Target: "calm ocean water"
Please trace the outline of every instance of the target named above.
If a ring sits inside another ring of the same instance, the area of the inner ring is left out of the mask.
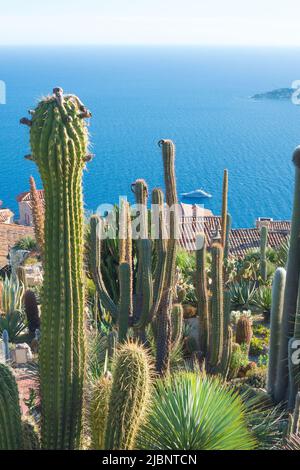
[[[17,212],[16,194],[28,189],[28,179],[31,173],[40,181],[34,164],[24,160],[23,156],[29,153],[28,129],[18,124],[19,120],[41,95],[49,94],[54,86],[62,86],[65,91],[78,94],[93,113],[90,129],[94,158],[84,176],[84,189],[86,208],[95,210],[100,203],[117,203],[119,195],[130,195],[130,184],[138,177],[146,178],[151,188],[163,184],[161,157],[157,143],[160,138],[170,138],[175,141],[177,150],[177,176],[179,193],[202,187],[213,195],[207,206],[217,215],[220,211],[223,167],[229,168],[229,208],[235,227],[252,226],[256,217],[290,218],[292,201],[293,176],[292,151],[300,142],[300,108],[290,102],[268,101],[255,102],[248,99],[251,94],[291,85],[292,81],[300,78],[300,49],[231,49],[201,48],[92,47],[84,48],[0,48],[0,79],[7,83],[7,105],[0,105],[0,147],[1,169],[0,200]]]

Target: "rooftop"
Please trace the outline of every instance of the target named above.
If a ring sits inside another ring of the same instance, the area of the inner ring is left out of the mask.
[[[25,237],[30,236],[34,237],[34,231],[32,227],[22,226],[23,225],[12,224],[0,223],[0,268],[1,268],[8,264],[7,256],[10,248],[14,246],[16,242]]]

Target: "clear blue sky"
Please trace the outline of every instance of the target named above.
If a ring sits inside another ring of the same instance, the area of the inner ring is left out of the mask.
[[[0,4],[0,44],[162,44],[259,45],[300,45],[300,30],[299,26],[300,8],[300,0],[149,0],[52,0],[51,3],[44,0],[8,0]]]

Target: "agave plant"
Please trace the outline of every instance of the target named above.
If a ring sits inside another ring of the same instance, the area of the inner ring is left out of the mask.
[[[4,315],[0,315],[0,333],[2,334],[4,330],[7,330],[10,342],[15,343],[18,337],[26,328],[26,324],[25,317],[21,311],[16,310],[16,311],[9,312]]]
[[[190,372],[179,372],[166,379],[158,381],[153,398],[153,405],[147,420],[142,429],[139,439],[139,449],[168,450],[252,450],[256,445],[255,439],[248,430],[245,417],[245,408],[238,394],[230,389],[216,377],[210,377]]]
[[[7,314],[14,312],[20,309],[21,311],[24,292],[24,286],[19,282],[18,278],[10,277],[10,278],[6,276],[3,283],[2,287],[1,296],[1,303],[2,311]]]
[[[38,249],[37,243],[34,238],[30,237],[31,236],[26,236],[18,241],[14,246],[14,248],[19,250],[34,251]]]
[[[261,286],[260,288],[256,290],[255,294],[251,302],[257,309],[263,313],[266,321],[268,321],[270,317],[271,306],[272,298],[272,291],[271,287],[267,286]]]
[[[242,280],[242,281],[233,283],[229,285],[232,306],[236,309],[248,309],[251,303],[256,291],[256,283],[249,281]]]

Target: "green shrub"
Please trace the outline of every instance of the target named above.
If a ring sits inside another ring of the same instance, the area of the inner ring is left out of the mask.
[[[255,336],[253,336],[252,341],[251,339],[249,354],[252,356],[258,356],[266,354],[268,350],[268,345],[265,339],[263,338],[259,338]]]

